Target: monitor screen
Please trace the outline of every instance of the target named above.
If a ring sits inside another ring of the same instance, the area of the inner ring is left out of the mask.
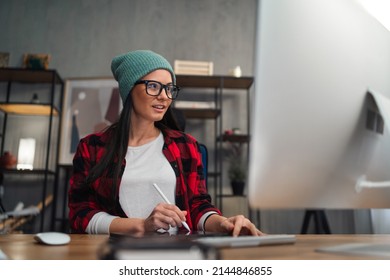
[[[344,0],[293,1],[273,0],[261,0],[259,4],[257,30],[256,62],[254,99],[251,115],[251,136],[249,162],[249,200],[251,207],[259,209],[292,208],[320,208],[343,209],[366,208],[390,208],[390,187],[379,185],[369,188],[357,188],[357,183],[365,180],[388,183],[390,179],[390,121],[386,121],[386,115],[390,113],[390,32],[364,10],[358,1]]]

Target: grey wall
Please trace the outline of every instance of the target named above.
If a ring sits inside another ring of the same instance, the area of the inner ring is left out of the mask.
[[[215,74],[227,74],[229,69],[240,64],[244,75],[253,75],[253,66],[256,11],[256,0],[210,0],[191,1],[187,0],[72,0],[68,1],[54,0],[39,0],[35,1],[23,0],[1,0],[0,5],[0,51],[11,52],[10,66],[14,67],[21,66],[23,53],[48,53],[52,55],[50,68],[57,69],[62,78],[105,76],[110,75],[110,62],[115,55],[136,49],[151,49],[163,55],[172,63],[176,59],[201,60],[214,61]]]

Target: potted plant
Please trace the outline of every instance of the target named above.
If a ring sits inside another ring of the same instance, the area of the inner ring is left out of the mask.
[[[229,177],[233,195],[243,195],[246,181],[247,177],[247,167],[243,159],[242,147],[242,143],[236,143],[230,142],[229,161],[228,175]]]
[[[241,165],[232,163],[229,168],[229,177],[233,195],[243,195],[245,186],[246,176],[246,171]]]

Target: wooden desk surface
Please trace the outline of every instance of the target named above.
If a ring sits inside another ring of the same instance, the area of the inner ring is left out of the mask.
[[[289,260],[308,260],[312,259],[316,260],[327,259],[335,260],[340,259],[380,259],[364,256],[317,252],[315,250],[321,247],[338,245],[350,243],[390,244],[390,235],[297,235],[297,240],[295,244],[263,246],[259,247],[237,248],[221,249],[221,255],[222,259],[229,259],[233,260],[246,259]],[[10,259],[27,260],[93,260],[98,258],[98,253],[103,244],[108,240],[108,235],[99,235],[71,234],[71,244],[60,246],[53,246],[41,245],[34,241],[33,235],[25,234],[12,234],[8,235],[0,235],[0,248]]]

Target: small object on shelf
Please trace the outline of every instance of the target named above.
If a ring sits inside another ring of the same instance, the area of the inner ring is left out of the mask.
[[[246,181],[231,181],[231,183],[232,191],[233,195],[242,196],[244,194],[245,182]]]
[[[181,60],[175,60],[174,63],[174,71],[176,75],[204,75],[209,76],[213,75],[213,62],[205,61],[201,61]]]
[[[230,129],[226,129],[224,132],[224,135],[242,135],[241,132],[242,131],[238,128],[234,128]]]
[[[238,128],[233,128],[232,131],[233,131],[233,135],[237,135],[241,134],[241,130]]]
[[[230,75],[238,78],[242,76],[242,71],[240,66],[236,66],[235,68],[229,70],[229,73]]]
[[[5,52],[0,52],[0,68],[8,67],[9,61],[9,53]]]
[[[206,109],[211,109],[215,108],[215,104],[214,102],[198,101],[175,101],[175,107],[178,108],[187,108]]]
[[[230,149],[229,159],[230,163],[228,171],[228,175],[231,183],[232,191],[234,195],[243,195],[244,191],[245,183],[247,176],[247,167],[243,160],[243,154],[242,147],[241,143],[233,143],[229,143]]]
[[[35,153],[35,142],[36,142],[34,138],[21,138],[19,142],[18,158],[17,169],[20,170],[33,170],[33,165]]]
[[[23,65],[25,68],[32,69],[48,69],[49,63],[51,59],[51,56],[48,54],[24,54],[23,61]]]
[[[233,196],[234,195],[243,195],[244,191],[245,184],[246,178],[246,168],[240,164],[238,162],[237,164],[231,163],[230,167],[229,168],[229,174],[230,182],[232,189]]]
[[[7,169],[11,169],[15,168],[17,161],[16,157],[9,152],[10,151],[5,151],[3,155],[0,158],[0,167],[3,168]]]
[[[38,94],[36,93],[34,93],[32,98],[30,102],[30,103],[35,104],[39,104],[40,102],[39,97],[38,99]]]

